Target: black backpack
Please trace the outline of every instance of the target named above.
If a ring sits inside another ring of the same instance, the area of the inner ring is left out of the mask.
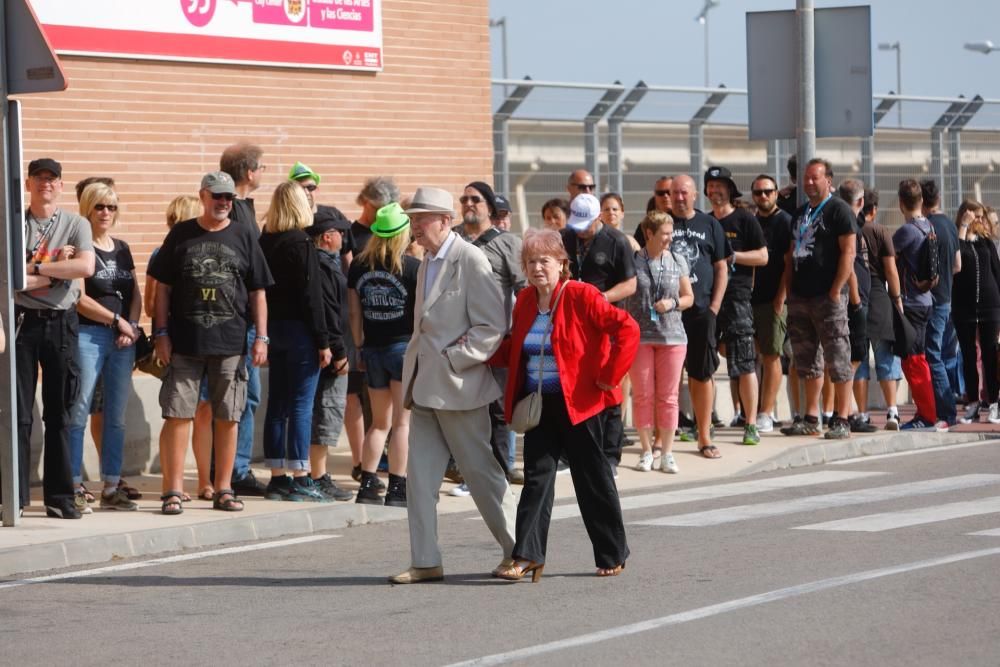
[[[918,225],[914,225],[923,233],[924,238],[918,250],[916,269],[916,274],[914,278],[914,285],[922,292],[926,292],[936,287],[940,279],[939,268],[939,262],[938,239],[931,223],[928,220],[929,231],[925,233]]]

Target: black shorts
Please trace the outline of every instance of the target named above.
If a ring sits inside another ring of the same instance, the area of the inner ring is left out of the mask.
[[[848,303],[848,321],[850,352],[851,363],[867,361],[868,346],[867,329],[868,308],[861,304],[855,306]]]
[[[712,378],[719,364],[716,341],[716,315],[708,308],[700,309],[695,306],[682,312],[682,319],[688,340],[685,363],[689,378],[704,382]]]
[[[360,371],[350,370],[348,373],[348,378],[347,395],[360,395],[366,386],[366,371]]]
[[[717,329],[720,342],[724,343],[729,378],[736,378],[756,372],[756,348],[754,338],[753,310],[749,299],[727,299],[723,301],[717,321]]]

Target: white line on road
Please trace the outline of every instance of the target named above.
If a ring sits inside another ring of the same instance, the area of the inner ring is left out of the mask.
[[[1000,475],[990,474],[971,474],[959,476],[813,496],[803,498],[728,507],[634,522],[630,525],[665,526],[709,526],[761,518],[890,500],[904,497],[937,493],[984,486],[1000,482]]]
[[[994,528],[996,529],[991,529],[970,533],[970,535],[981,536],[1000,536],[1000,528]]]
[[[1000,496],[970,501],[957,502],[893,512],[880,513],[795,527],[799,530],[848,531],[857,532],[878,532],[900,528],[967,517],[1000,512]]]
[[[829,462],[829,465],[848,465],[883,459],[932,453],[955,450],[986,445],[991,445],[996,446],[999,440],[993,439],[953,445],[948,445],[876,455],[864,456]]]
[[[524,660],[559,651],[607,641],[760,605],[895,575],[984,557],[1000,555],[1000,547],[961,553],[840,576],[788,587],[657,618],[503,653],[495,654],[453,664],[447,667],[465,667],[499,665],[520,660]]]
[[[279,540],[271,542],[218,549],[165,557],[86,570],[70,572],[0,583],[0,589],[11,588],[33,584],[100,575],[198,559],[295,545],[335,538],[340,535],[311,535],[302,537]]]

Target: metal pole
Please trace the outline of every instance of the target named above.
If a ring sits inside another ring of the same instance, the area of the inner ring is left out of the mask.
[[[895,45],[896,54],[897,76],[897,88],[896,92],[899,96],[903,94],[901,86],[901,42],[897,41]],[[902,101],[900,101],[897,108],[898,118],[898,127],[903,128],[902,111]]]
[[[710,73],[709,58],[710,54],[709,39],[709,22],[708,13],[706,10],[704,17],[705,36],[704,43],[704,64],[705,68],[704,77],[704,87],[708,88],[710,84]]]
[[[956,211],[962,199],[962,177],[960,129],[948,130],[949,157],[947,177],[949,181],[946,189],[947,197],[943,203],[947,211]]]
[[[508,124],[509,116],[494,115],[493,126],[494,161],[494,175],[496,190],[503,193],[509,193],[510,176],[509,161],[509,133]]]
[[[806,199],[803,185],[806,165],[816,154],[815,99],[814,0],[796,0],[796,11],[798,22],[798,51],[799,73],[799,121],[797,153],[798,167],[798,205],[804,203]]]
[[[492,18],[489,22],[489,27],[499,27],[501,30],[501,44],[503,80],[509,80],[508,58],[507,37],[507,30],[506,17],[494,20]],[[503,91],[505,97],[509,94],[507,86],[504,84]]]

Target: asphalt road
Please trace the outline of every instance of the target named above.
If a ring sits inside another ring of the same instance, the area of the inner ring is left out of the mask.
[[[319,661],[333,665],[387,663],[409,665],[489,664],[602,665],[1000,665],[1000,441],[976,446],[882,458],[631,494],[623,500],[632,556],[624,573],[617,578],[595,579],[589,540],[570,506],[551,529],[547,570],[539,584],[499,582],[488,575],[502,555],[474,513],[447,516],[440,525],[447,580],[440,584],[390,587],[385,578],[409,565],[406,522],[369,525],[330,534],[202,552],[0,583],[0,662],[10,665],[211,664],[268,665]]]

